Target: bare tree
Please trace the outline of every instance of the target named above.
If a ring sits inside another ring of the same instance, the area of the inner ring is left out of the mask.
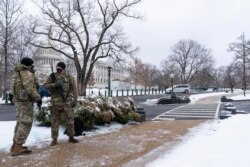
[[[123,56],[132,55],[136,49],[132,48],[130,43],[127,42],[119,21],[123,18],[141,19],[139,15],[132,11],[133,7],[140,3],[141,0],[97,0],[73,0],[46,0],[41,5],[37,4],[43,12],[44,20],[40,25],[36,24],[34,25],[33,32],[42,36],[48,37],[52,44],[47,46],[42,46],[37,43],[31,43],[35,46],[47,49],[53,49],[59,52],[74,62],[77,73],[78,88],[81,95],[86,95],[86,89],[88,81],[90,78],[95,62],[99,59],[108,57],[110,55],[119,62],[123,60]]]
[[[151,78],[151,84],[154,85],[158,86],[159,89],[167,88],[166,87],[165,83],[166,77],[164,77],[163,73],[158,69],[156,67],[156,69],[153,76]]]
[[[230,87],[231,91],[232,93],[233,91],[233,89],[235,85],[235,80],[236,82],[235,77],[236,76],[235,73],[234,65],[232,64],[230,65],[226,68],[225,74],[225,78],[224,79],[226,84],[228,84],[226,85]]]
[[[154,65],[152,65],[148,63],[149,64],[143,64],[142,68],[140,70],[140,74],[139,74],[141,77],[140,76],[142,84],[143,84],[146,90],[147,86],[149,89],[152,85],[153,86],[154,75],[155,76],[157,72],[157,67]]]
[[[92,72],[89,80],[88,81],[89,90],[89,94],[90,94],[90,90],[92,86],[93,87],[95,83],[94,73]]]
[[[182,83],[189,83],[197,74],[204,66],[207,66],[213,63],[213,60],[209,50],[204,47],[197,42],[193,40],[181,40],[176,44],[172,47],[173,54],[168,57],[168,59],[171,63],[175,65],[177,71],[174,71],[174,74],[180,75],[180,76]]]
[[[0,75],[4,76],[1,78],[2,88],[1,93],[6,94],[7,89],[9,84],[6,83],[8,83],[9,73],[10,70],[8,69],[11,58],[11,54],[13,57],[13,45],[14,39],[18,30],[18,26],[21,13],[22,2],[21,1],[11,0],[1,0],[0,3],[0,34],[1,32],[0,39],[1,60],[0,64],[3,74]]]
[[[191,82],[192,82],[192,86],[196,88],[202,89],[206,89],[210,87],[215,86],[214,69],[215,68],[209,67],[204,67],[206,68],[202,68],[197,74]]]
[[[128,69],[130,76],[131,80],[130,82],[134,84],[136,90],[137,88],[138,85],[143,85],[142,81],[143,77],[141,74],[142,74],[142,71],[144,67],[144,65],[141,60],[140,58],[134,58],[131,63],[129,63]]]
[[[216,68],[218,69],[214,69],[213,72],[213,76],[217,90],[218,93],[219,89],[222,85],[222,79],[223,75],[221,69],[222,68]]]
[[[244,33],[238,37],[236,41],[237,42],[234,42],[229,45],[229,51],[234,52],[235,54],[235,61],[240,63],[243,69],[242,68],[243,72],[242,79],[243,83],[244,95],[245,97],[246,84],[247,86],[246,79],[246,73],[247,59],[249,58],[250,52],[250,43],[245,39],[245,35]]]
[[[172,83],[171,82],[170,74],[173,73],[174,75],[174,83],[180,83],[181,81],[181,74],[180,76],[178,72],[177,74],[178,68],[178,66],[174,63],[170,62],[168,59],[161,61],[161,69],[162,77],[164,85],[165,88],[170,87]]]

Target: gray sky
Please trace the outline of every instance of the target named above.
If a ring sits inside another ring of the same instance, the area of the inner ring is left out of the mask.
[[[136,54],[146,63],[150,63],[159,66],[161,61],[165,59],[171,52],[171,47],[181,39],[192,39],[212,50],[212,54],[216,62],[216,67],[224,65],[229,65],[233,60],[233,54],[227,51],[229,43],[236,41],[237,37],[244,33],[245,33],[247,39],[250,39],[250,0],[144,0],[139,5],[137,9],[145,18],[143,21],[137,21],[129,19],[124,21],[124,29],[133,45],[138,46],[141,50]],[[25,0],[29,10],[35,6],[29,0]]]
[[[171,52],[171,47],[181,39],[192,39],[212,50],[212,54],[216,62],[216,67],[224,65],[229,65],[233,60],[233,54],[227,51],[229,43],[236,41],[237,37],[241,35],[244,32],[248,40],[249,39],[250,29],[250,1],[248,0],[144,0],[138,9],[145,17],[145,20],[141,22],[133,21],[126,22],[124,28],[128,35],[131,42],[136,46],[140,47],[140,51],[137,55],[145,62],[159,66],[161,61],[167,57]]]

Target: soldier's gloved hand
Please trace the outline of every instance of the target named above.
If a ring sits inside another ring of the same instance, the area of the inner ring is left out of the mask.
[[[58,82],[55,83],[55,87],[58,88],[62,88],[62,86],[61,82],[56,81]]]
[[[77,101],[78,100],[74,99],[71,104],[71,107],[75,107],[77,105]]]

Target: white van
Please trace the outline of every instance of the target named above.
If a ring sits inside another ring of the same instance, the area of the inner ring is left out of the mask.
[[[178,93],[189,93],[190,91],[190,86],[187,84],[177,84],[179,85],[174,85],[173,88],[173,92]],[[172,91],[172,87],[170,87],[166,89],[166,93],[171,93]]]

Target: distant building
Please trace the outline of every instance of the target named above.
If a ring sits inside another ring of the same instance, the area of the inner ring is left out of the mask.
[[[130,83],[124,82],[128,77],[129,79],[129,74],[127,70],[123,67],[117,64],[114,64],[111,70],[111,88],[114,89],[124,89],[130,87]],[[108,86],[108,72],[106,62],[102,61],[98,61],[95,65],[93,71],[95,82],[95,83],[94,87],[99,88],[107,88]]]
[[[44,83],[47,78],[51,73],[51,62],[55,73],[55,68],[56,64],[60,61],[65,61],[62,57],[60,53],[55,51],[51,49],[38,48],[36,53],[33,58],[35,63],[36,76],[37,76],[39,83]],[[127,89],[130,87],[130,83],[124,82],[125,78],[129,78],[129,74],[126,69],[116,64],[112,67],[111,72],[111,85],[112,89]],[[91,87],[99,88],[103,89],[108,87],[108,73],[106,63],[103,61],[97,61],[94,66],[93,71],[94,85]],[[67,67],[67,68],[70,72],[76,79],[76,72],[74,66],[75,65],[71,63],[67,63],[71,61],[66,61]],[[44,46],[48,46],[49,45],[45,43],[41,44]]]
[[[49,75],[52,73],[51,68],[51,63],[54,71],[55,73],[55,67],[58,62],[63,61],[63,60],[60,53],[55,51],[52,49],[48,49],[38,48],[36,53],[35,54],[33,58],[34,60],[35,67],[36,73],[35,73],[37,78],[38,78],[39,83],[44,83]],[[44,43],[41,44],[44,46],[48,46],[48,44]]]

